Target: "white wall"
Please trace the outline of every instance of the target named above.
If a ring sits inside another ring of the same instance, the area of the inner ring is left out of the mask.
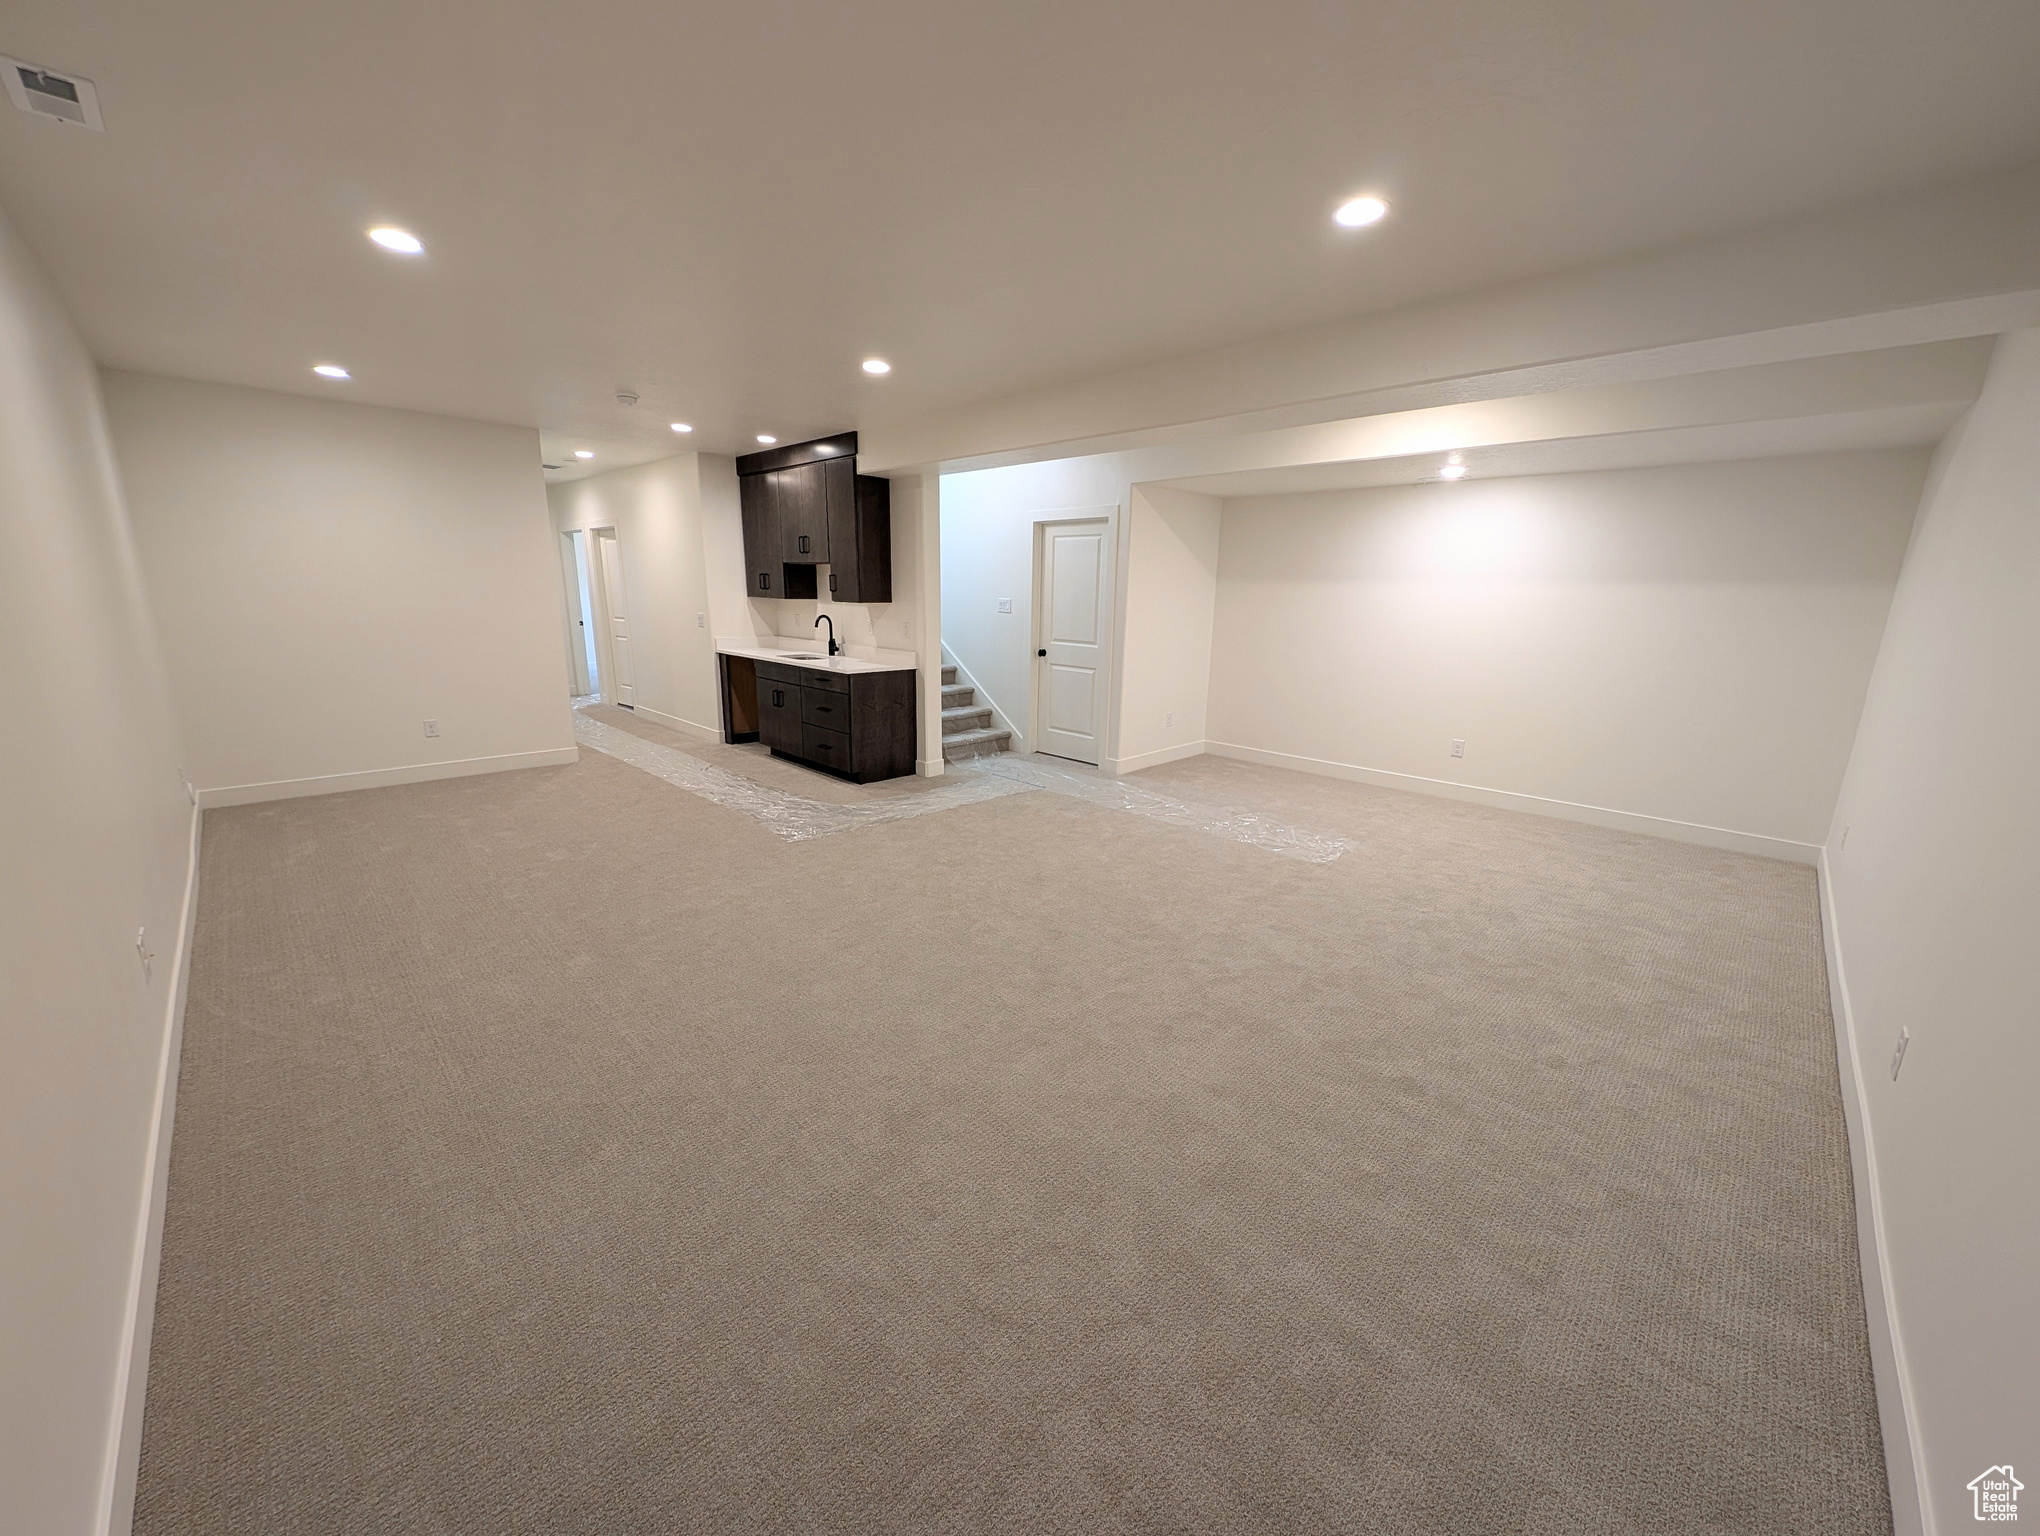
[[[687,454],[548,488],[554,526],[559,530],[586,529],[590,562],[599,560],[593,529],[616,528],[630,625],[636,709],[660,723],[705,738],[720,736],[719,709],[714,676],[711,587],[705,543],[701,455]],[[605,697],[614,680],[604,677]]]
[[[1810,861],[1826,833],[1927,465],[1924,451],[1893,450],[1228,501],[1224,520],[1209,725],[1214,750],[1590,819]]]
[[[1106,455],[941,476],[940,480],[941,642],[978,690],[978,701],[993,706],[1003,726],[1013,731],[1013,751],[1031,750],[1027,735],[1033,662],[1032,600],[1034,527],[1037,521],[1087,514],[1112,516],[1121,529],[1117,579],[1123,589],[1127,568],[1122,509],[1130,497],[1123,456]],[[1116,713],[1107,728],[1108,749],[1115,741]],[[999,602],[1011,599],[1011,613],[999,613]]]
[[[60,1536],[126,1529],[140,1421],[140,1376],[126,1376],[132,1343],[143,1361],[155,1287],[151,1213],[159,1211],[197,818],[179,776],[169,694],[131,537],[93,363],[50,286],[3,217],[0,221],[0,651],[0,717],[7,722],[0,750],[0,1038],[0,1496],[7,1530]],[[157,958],[146,976],[134,944],[142,927]]]
[[[1943,1532],[1971,1527],[1968,1480],[2008,1460],[2040,1489],[2040,1336],[2033,1314],[2040,1273],[2040,1018],[2031,955],[2040,925],[2040,710],[2040,331],[2003,338],[1981,399],[1942,451],[1905,563],[1826,848],[1838,992],[1855,1051],[1874,1167],[1870,1192],[1877,1215],[1931,1513]],[[1888,1067],[1901,1028],[1913,1036],[1897,1081]]]
[[[1138,486],[1131,489],[1125,570],[1116,771],[1131,771],[1204,751],[1221,541],[1222,503],[1218,498],[1157,486]]]
[[[242,388],[112,372],[104,376],[108,410],[144,569],[154,601],[191,774],[208,806],[574,759],[559,615],[563,598],[556,541],[550,533],[534,431]]]

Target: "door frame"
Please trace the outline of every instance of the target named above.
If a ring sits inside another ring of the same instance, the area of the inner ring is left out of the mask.
[[[581,561],[585,558],[584,535],[581,529],[562,529],[560,533],[562,572],[566,596],[566,632],[569,666],[570,696],[583,698],[591,691],[593,680],[588,675],[588,648],[587,618],[581,595]]]
[[[1045,621],[1044,596],[1047,530],[1054,527],[1099,522],[1106,526],[1102,546],[1105,568],[1101,573],[1102,634],[1100,671],[1105,683],[1098,734],[1101,771],[1115,772],[1123,599],[1120,506],[1112,505],[1037,513],[1031,518],[1032,558],[1029,641],[1029,686],[1027,741],[1029,751],[1040,752],[1043,681],[1042,635]]]
[[[616,705],[617,672],[612,641],[610,616],[614,611],[607,588],[607,571],[600,552],[599,539],[606,534],[615,541],[619,571],[624,560],[619,530],[613,522],[582,529],[591,543],[589,571],[591,592],[601,620],[596,626],[602,703]]]

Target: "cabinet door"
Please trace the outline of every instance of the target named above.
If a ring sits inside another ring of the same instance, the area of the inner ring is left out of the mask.
[[[841,602],[884,603],[892,601],[889,482],[877,477],[854,475],[854,468],[845,460],[846,473],[830,482],[828,506],[832,555],[830,583],[832,597]]]
[[[781,537],[777,499],[772,474],[765,473],[740,476],[740,504],[744,546],[748,571],[747,585],[750,596],[781,597]]]
[[[802,725],[801,690],[798,685],[760,676],[757,686],[758,698],[759,739],[769,747],[796,755],[801,753]]]
[[[854,460],[848,457],[824,462],[824,496],[831,569],[827,583],[831,595],[837,602],[861,602],[857,563],[858,549],[856,513]]]
[[[791,564],[815,565],[830,560],[824,462],[797,465],[768,474],[775,483],[774,495],[779,519],[782,561]]]

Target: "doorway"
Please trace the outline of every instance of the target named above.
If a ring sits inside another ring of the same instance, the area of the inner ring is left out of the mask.
[[[605,702],[634,708],[634,677],[625,586],[616,528],[594,529],[600,578],[597,601],[598,627],[607,649],[607,686],[600,689]]]
[[[1037,522],[1034,578],[1035,650],[1031,735],[1040,752],[1093,765],[1101,763],[1109,678],[1114,542],[1111,519],[1089,518],[1069,522]]]
[[[567,638],[571,693],[575,697],[586,697],[600,691],[600,669],[596,634],[591,624],[594,608],[584,533],[577,530],[561,533],[562,568],[566,594]]]

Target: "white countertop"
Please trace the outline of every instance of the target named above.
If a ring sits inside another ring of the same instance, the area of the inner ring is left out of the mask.
[[[827,655],[827,639],[818,633],[817,642],[811,643],[777,637],[718,637],[714,645],[717,653],[846,673],[854,673],[917,670],[918,659],[915,653],[860,647],[847,647],[844,652],[832,657]]]

